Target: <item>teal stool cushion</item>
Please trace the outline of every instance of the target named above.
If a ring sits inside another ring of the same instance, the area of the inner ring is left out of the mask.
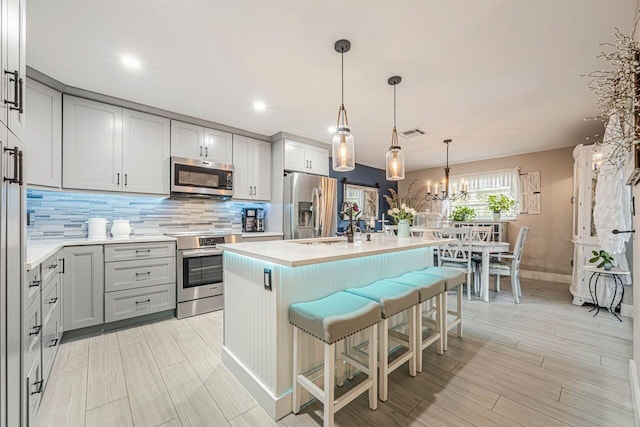
[[[381,318],[381,306],[370,299],[365,298],[346,292],[338,292],[321,299],[308,302],[292,304],[289,308],[289,319],[290,323],[328,344],[334,343],[348,336],[356,333],[379,322]]]
[[[414,273],[423,274],[440,277],[445,279],[445,286],[446,290],[452,289],[466,282],[466,277],[465,273],[459,270],[451,268],[445,267],[438,267],[432,266]]]
[[[424,274],[418,274],[410,272],[395,278],[388,279],[389,281],[403,285],[415,288],[419,291],[420,297],[420,302],[426,301],[445,291],[445,279],[438,276],[432,276]]]
[[[388,280],[381,280],[363,287],[346,289],[346,292],[370,299],[379,303],[382,308],[382,317],[386,319],[419,303],[419,294],[417,289],[397,284]]]

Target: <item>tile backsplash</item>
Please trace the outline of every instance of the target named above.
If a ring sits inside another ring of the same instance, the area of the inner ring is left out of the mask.
[[[105,194],[91,194],[28,189],[27,194],[27,210],[30,217],[28,228],[28,237],[32,239],[60,239],[83,238],[87,236],[87,218],[103,217],[109,221],[116,219],[127,219],[131,221],[132,235],[157,235],[169,232],[192,231],[227,230],[242,232],[241,215],[243,207],[260,206],[268,209],[269,204],[245,203],[208,199],[186,198],[170,199],[158,197]]]

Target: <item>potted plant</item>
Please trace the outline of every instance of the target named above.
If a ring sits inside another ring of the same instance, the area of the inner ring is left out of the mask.
[[[413,218],[417,213],[417,211],[403,203],[400,207],[396,207],[389,209],[387,213],[393,218],[398,225],[398,237],[409,237],[409,226],[412,224]]]
[[[476,212],[473,208],[469,207],[461,206],[457,206],[459,207],[455,207],[450,216],[452,221],[469,222],[474,220],[476,216]]]
[[[588,260],[591,263],[598,263],[596,267],[599,268],[603,268],[608,271],[612,269],[614,260],[613,257],[604,250],[596,251],[595,250],[591,253],[595,256]]]
[[[495,194],[487,196],[487,203],[488,207],[493,213],[493,217],[494,221],[500,221],[501,216],[501,212],[507,212],[515,206],[516,200],[503,194]]]

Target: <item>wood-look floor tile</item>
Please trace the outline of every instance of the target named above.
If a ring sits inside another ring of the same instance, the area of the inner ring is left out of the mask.
[[[208,392],[189,363],[185,361],[174,364],[161,369],[161,373],[179,415],[180,420],[184,426],[223,426],[228,425],[226,418],[216,403]]]
[[[37,419],[37,426],[48,427],[52,426],[81,427],[85,425],[85,406],[86,398],[87,366],[72,370],[68,370],[50,377],[43,400],[41,403]]]
[[[90,340],[87,338],[83,339],[78,339],[63,342],[59,347],[52,371],[52,375],[58,374],[81,368],[86,368],[88,364],[89,348]]]
[[[198,334],[204,341],[214,352],[219,358],[221,353],[221,349],[223,342],[223,320],[222,316],[210,316],[204,315],[203,319],[199,319],[200,316],[195,316],[188,319],[190,325],[196,330]]]
[[[133,420],[136,427],[157,426],[178,417],[147,342],[137,342],[132,344],[121,347],[121,352]]]
[[[157,322],[144,325],[142,329],[155,359],[157,366],[161,368],[174,364],[181,361],[185,360],[185,356],[169,331],[165,325],[165,322]]]
[[[140,326],[130,327],[125,329],[121,329],[117,331],[119,345],[122,346],[128,345],[137,342],[142,342],[146,340],[144,335]]]
[[[197,336],[199,335],[194,328],[186,321],[181,321],[176,319],[172,319],[162,323],[167,327],[167,328],[173,337],[176,341]]]
[[[133,423],[128,398],[123,398],[93,409],[86,412],[86,427],[112,427],[116,426],[121,427],[133,427]]]
[[[561,402],[574,407],[579,410],[596,418],[602,420],[603,424],[616,425],[633,425],[634,421],[633,409],[624,404],[625,399],[616,402],[609,400],[599,399],[593,396],[589,397],[584,396],[567,389],[563,389],[560,399]]]
[[[232,427],[254,427],[258,426],[263,427],[276,427],[278,424],[274,421],[271,418],[261,406],[257,406],[229,421]]]
[[[113,332],[105,335],[90,338],[90,343],[88,373],[87,400],[87,410],[121,399],[127,396],[127,391],[117,335]]]
[[[493,409],[496,412],[504,416],[525,426],[536,427],[542,426],[549,427],[557,427],[568,426],[565,423],[544,414],[501,396]]]
[[[425,399],[410,414],[427,426],[440,427],[471,427],[475,425],[460,418],[454,414],[444,409],[435,403]]]
[[[172,420],[162,424],[159,426],[157,427],[183,427],[183,426],[179,418],[176,418]]]

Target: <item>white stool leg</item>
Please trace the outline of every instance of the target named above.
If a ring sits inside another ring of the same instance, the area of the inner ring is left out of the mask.
[[[415,356],[416,362],[416,368],[417,372],[422,372],[422,347],[423,315],[423,303],[419,303],[417,306],[416,327],[415,342],[415,350],[416,352]]]
[[[324,409],[324,427],[334,427],[334,396],[335,374],[334,370],[335,366],[335,344],[326,344],[325,342],[324,347],[324,403],[323,401]]]
[[[293,328],[293,397],[293,413],[295,414],[299,413],[300,409],[300,399],[299,386],[298,382],[297,377],[300,372],[301,359],[300,355],[299,344],[299,331],[296,326],[292,326]]]
[[[339,354],[340,352],[339,347],[340,346],[336,345],[336,353],[337,357],[334,356],[336,360],[337,365],[336,378],[336,384],[338,387],[342,387],[344,383],[345,375],[346,364],[342,358]],[[346,343],[346,338],[342,340]]]
[[[385,401],[387,400],[388,390],[388,319],[382,319],[380,323],[379,332],[379,337],[380,341],[379,348],[379,394],[380,400]],[[375,349],[371,349],[371,351],[375,351]]]
[[[457,326],[458,336],[458,337],[462,337],[463,336],[462,315],[463,307],[463,303],[462,292],[463,290],[460,286],[458,290],[457,301],[457,312],[456,316],[460,319],[460,321]]]
[[[446,290],[445,292],[438,294],[436,298],[436,329],[440,335],[440,339],[438,341],[438,354],[443,354],[444,347],[443,345],[444,341],[444,337],[446,334],[446,325],[443,325],[443,310],[446,317],[446,306],[443,307],[444,295],[446,295]],[[420,349],[422,346],[421,341],[420,343]],[[422,351],[419,352],[422,354]]]
[[[344,339],[343,343],[344,347],[344,353],[348,355],[351,348],[351,336],[349,336]],[[350,380],[354,379],[353,378],[353,371],[351,366],[349,363],[345,363],[346,373],[346,377]]]
[[[377,409],[378,397],[378,388],[377,355],[377,335],[378,331],[377,325],[374,325],[369,328],[369,355],[368,359],[369,367],[369,376],[372,381],[372,386],[368,393],[369,397],[369,403],[370,409],[374,410]]]
[[[415,377],[416,375],[416,356],[417,351],[416,334],[416,325],[417,311],[418,305],[415,305],[409,309],[409,328],[408,335],[409,347],[409,351],[413,353],[411,358],[409,361],[409,370],[410,376]]]
[[[446,290],[443,292],[442,299],[443,303],[442,308],[440,315],[441,315],[440,320],[439,318],[442,333],[443,351],[447,351],[448,339],[447,319],[448,317],[448,294]]]

